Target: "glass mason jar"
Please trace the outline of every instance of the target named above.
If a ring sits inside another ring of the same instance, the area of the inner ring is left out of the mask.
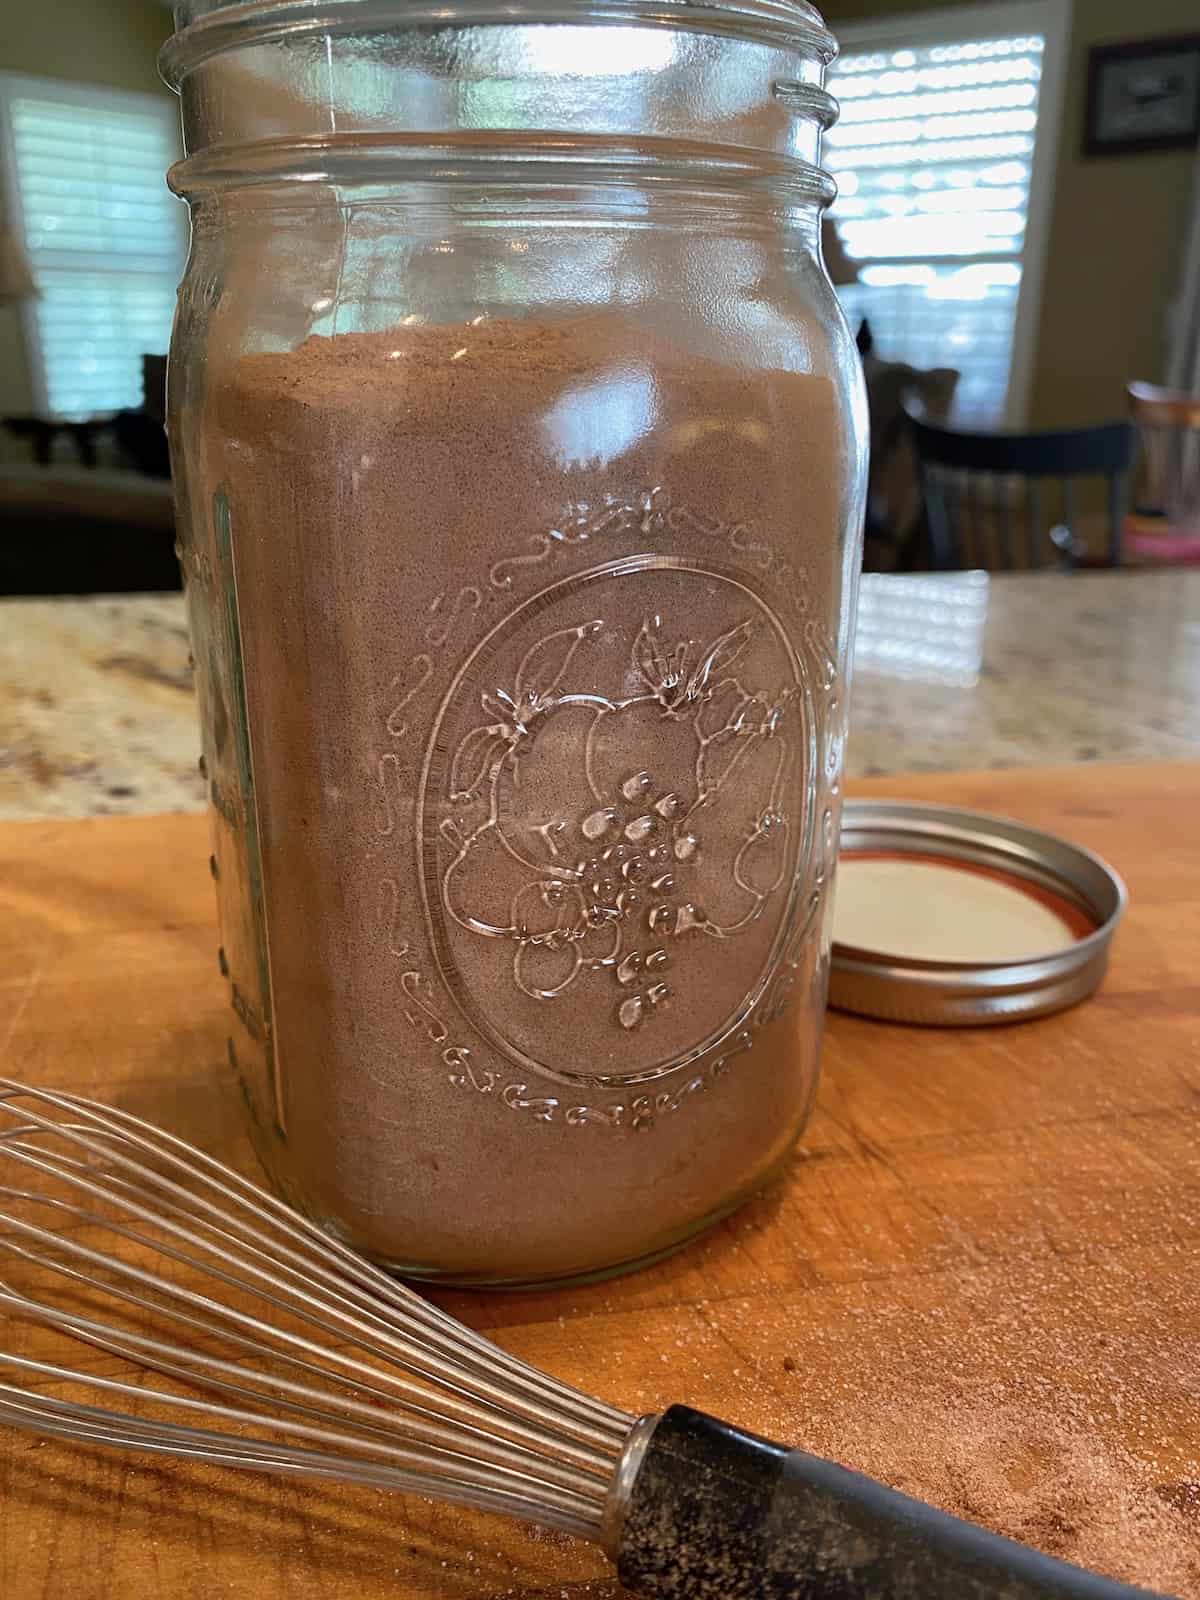
[[[604,1272],[656,1257],[727,1213],[780,1168],[806,1123],[817,1077],[864,469],[864,403],[854,347],[820,258],[820,215],[833,190],[816,159],[834,105],[820,85],[834,45],[812,8],[795,0],[666,5],[640,0],[274,0],[235,6],[190,0],[163,63],[182,96],[186,154],[171,181],[192,206],[193,240],[171,350],[170,428],[211,803],[230,1042],[264,1163],[284,1192],[323,1225],[400,1273],[465,1282],[517,1283]]]

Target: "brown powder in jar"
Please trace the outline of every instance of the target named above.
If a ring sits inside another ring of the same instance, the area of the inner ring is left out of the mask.
[[[501,1278],[553,1275],[632,1259],[669,1244],[766,1178],[803,1126],[815,1077],[820,994],[815,939],[795,950],[794,1002],[750,1035],[732,1025],[777,964],[804,826],[819,836],[827,728],[841,717],[822,680],[846,580],[843,522],[848,445],[831,378],[786,368],[814,359],[791,332],[772,371],[682,353],[630,317],[602,314],[572,320],[488,321],[311,339],[290,353],[251,355],[210,376],[204,475],[228,500],[263,859],[278,1064],[288,1131],[281,1166],[304,1201],[364,1248],[404,1267]],[[665,700],[707,660],[727,701],[711,714],[755,725],[749,753],[690,839],[677,822],[699,785],[694,733],[649,703],[627,706],[639,670]],[[574,946],[559,934],[585,913],[574,887],[554,898],[526,867],[544,851],[582,865],[588,917],[636,902],[629,981],[599,968],[573,981]],[[478,829],[499,731],[526,744],[493,832],[455,873],[454,851]],[[564,707],[528,739],[504,696],[551,692],[611,700],[601,731],[594,703]],[[650,1078],[662,1063],[694,1054],[698,1073],[715,1061],[720,1039],[732,1039],[729,1071],[703,1077],[664,1110],[689,1077]],[[645,844],[645,881],[623,880],[601,852],[613,837]],[[571,1073],[624,1073],[648,1069],[646,1087],[571,1081]],[[737,855],[759,817],[785,820],[750,858]],[[509,918],[532,936],[522,946],[479,932]],[[654,1126],[630,1127],[631,1103],[646,1093]],[[804,746],[803,693],[813,696],[811,746]],[[737,931],[706,940],[701,920]],[[602,1125],[619,1102],[624,1124]]]

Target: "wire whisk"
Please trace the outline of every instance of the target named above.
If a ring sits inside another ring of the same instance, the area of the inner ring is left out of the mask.
[[[0,1081],[0,1309],[177,1382],[149,1384],[0,1349],[0,1368],[26,1374],[29,1389],[0,1382],[0,1421],[44,1433],[261,1469],[353,1481],[517,1516],[593,1540],[600,1534],[608,1486],[634,1420],[505,1354],[325,1234],[280,1201],[181,1141],[124,1111]],[[88,1402],[33,1391],[43,1380],[80,1386]]]
[[[367,1484],[521,1518],[598,1543],[615,1559],[622,1582],[641,1596],[699,1600],[1128,1600],[1147,1600],[1145,1592],[1099,1578],[944,1514],[827,1461],[759,1439],[685,1406],[635,1418],[525,1364],[416,1295],[277,1199],[185,1142],[121,1110],[0,1078],[0,1373],[0,1423],[85,1444],[126,1448],[242,1468]],[[63,1338],[76,1354],[56,1358]]]

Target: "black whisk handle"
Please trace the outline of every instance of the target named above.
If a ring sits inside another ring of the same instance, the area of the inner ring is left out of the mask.
[[[657,1422],[632,1483],[619,1534],[618,1571],[624,1585],[647,1600],[678,1596],[678,1600],[1148,1600],[1147,1592],[1090,1573],[941,1512],[862,1475],[806,1453],[781,1447],[685,1407],[673,1407]]]

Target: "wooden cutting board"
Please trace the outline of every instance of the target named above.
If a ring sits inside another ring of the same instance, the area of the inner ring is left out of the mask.
[[[553,1293],[442,1296],[445,1305],[522,1355],[634,1411],[680,1398],[858,1466],[1056,1553],[1187,1596],[1200,1593],[1200,764],[898,778],[856,790],[994,809],[1061,832],[1105,855],[1128,878],[1133,902],[1102,994],[1062,1017],[989,1031],[929,1032],[831,1016],[819,1107],[786,1181],[671,1262],[621,1281]],[[209,1600],[223,1594],[285,1600],[521,1600],[618,1596],[598,1552],[489,1519],[382,1495],[72,1449],[0,1431],[0,1593],[8,1600]],[[0,1053],[5,1074],[110,1099],[250,1169],[237,1095],[222,1063],[226,999],[217,973],[206,823],[202,817],[10,824],[0,828]]]

